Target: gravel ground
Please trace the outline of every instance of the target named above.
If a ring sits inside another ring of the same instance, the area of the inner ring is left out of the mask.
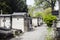
[[[35,28],[35,31],[32,31],[24,33],[23,35],[12,39],[10,40],[45,40],[47,33],[47,28],[45,24],[40,27]]]

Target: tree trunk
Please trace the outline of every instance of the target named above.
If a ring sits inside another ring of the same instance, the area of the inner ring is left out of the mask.
[[[54,5],[55,7],[54,1],[51,0],[51,2],[52,14],[54,14]]]
[[[58,0],[59,4],[59,20],[60,18],[60,0]]]
[[[37,20],[38,25],[39,27],[39,16]]]

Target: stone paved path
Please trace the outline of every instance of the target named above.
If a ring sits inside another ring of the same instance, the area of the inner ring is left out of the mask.
[[[35,28],[35,31],[32,31],[24,33],[23,35],[17,38],[13,39],[10,40],[45,40],[47,33],[47,29],[46,25],[43,25],[40,27]]]

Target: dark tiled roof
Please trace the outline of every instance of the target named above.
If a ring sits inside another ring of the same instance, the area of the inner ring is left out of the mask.
[[[12,16],[15,15],[21,15],[22,16],[26,14],[25,12],[23,13],[16,13],[16,12],[12,14]]]
[[[1,15],[0,13],[0,17],[3,16],[1,17],[6,16],[19,16],[17,15],[22,16],[23,16],[27,13],[23,12],[16,12],[12,14],[3,14]]]
[[[11,14],[3,14],[1,15],[0,13],[0,16],[11,16]]]

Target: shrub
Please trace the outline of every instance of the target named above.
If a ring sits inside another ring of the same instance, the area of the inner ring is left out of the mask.
[[[57,19],[57,17],[52,15],[51,11],[53,10],[50,8],[45,9],[44,11],[40,12],[36,12],[34,17],[42,17],[43,21],[46,23],[48,27],[51,27],[53,23],[53,21]]]
[[[44,10],[42,14],[42,17],[44,21],[47,25],[49,27],[51,27],[53,23],[53,21],[57,19],[57,17],[52,15],[51,10],[52,12],[51,8],[48,8]]]
[[[36,12],[34,17],[41,17],[42,16],[42,12]]]
[[[48,27],[51,27],[53,23],[53,21],[57,19],[56,16],[54,16],[50,14],[46,15],[43,17],[44,22],[46,23]]]

